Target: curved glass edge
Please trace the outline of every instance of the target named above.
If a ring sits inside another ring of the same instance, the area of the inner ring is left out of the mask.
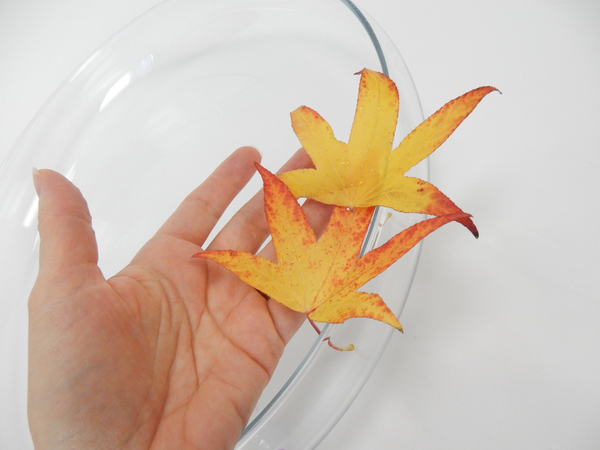
[[[0,163],[0,179],[13,156],[32,127],[36,125],[40,116],[47,110],[49,106],[63,89],[70,83],[72,79],[84,69],[92,59],[94,59],[99,51],[110,43],[116,40],[125,32],[126,32],[139,21],[152,14],[158,9],[160,9],[173,0],[164,0],[154,6],[122,27],[120,30],[105,41],[95,50],[72,72],[59,85],[46,100],[41,106],[21,133],[4,158]]]
[[[347,6],[357,18],[365,30],[372,42],[376,52],[381,65],[381,70],[385,75],[389,76],[389,72],[385,55],[377,37],[369,21],[358,7],[354,3],[349,0],[341,0],[341,2]]]
[[[252,437],[257,424],[263,426],[268,423],[268,419],[278,410],[277,405],[289,399],[301,381],[306,378],[312,368],[319,364],[318,358],[327,347],[321,344],[322,338],[333,335],[337,327],[331,326],[325,326],[322,334],[315,342],[309,352],[285,385],[269,405],[252,424],[247,427],[241,441]],[[394,79],[403,78],[404,86],[408,81],[413,90],[412,81],[399,54],[387,36],[375,25],[376,33],[367,17],[353,3],[347,0],[340,0],[355,14],[369,35],[378,54],[392,56],[397,60],[389,63],[392,74],[389,73],[388,62],[385,58],[380,57],[383,72],[389,75]],[[4,160],[0,164],[0,176],[1,176],[13,154],[14,150],[19,147],[22,138],[36,122],[41,112],[45,110],[55,97],[56,93],[61,91],[80,70],[85,67],[87,63],[96,53],[95,51],[90,58],[85,62],[64,82],[58,88],[43,106],[23,132]],[[140,19],[157,11],[173,1],[167,0],[152,8],[104,43],[100,48],[106,46],[109,42],[117,40],[125,31],[130,32],[132,25]],[[326,435],[342,415],[326,426],[326,431],[316,431],[311,438],[311,443],[302,448],[314,448]],[[345,411],[350,405],[366,381],[364,377],[353,391],[348,393],[340,409]],[[392,334],[393,330],[388,327],[382,334],[381,344],[373,355],[380,355]],[[367,373],[370,375],[379,357],[371,358],[372,362]],[[417,98],[409,99],[413,110],[417,104],[420,112]],[[416,259],[410,276],[411,283],[416,267]],[[398,76],[394,76],[394,70],[398,72]],[[421,178],[428,178],[428,173],[425,177],[421,174]],[[426,161],[420,164],[422,169]],[[381,38],[381,42],[377,39],[377,35]],[[401,313],[401,309],[394,312]]]
[[[266,407],[261,412],[244,430],[235,450],[266,449],[286,447],[297,449],[314,449],[322,441],[341,418],[354,401],[373,371],[395,330],[388,326],[380,330],[378,342],[368,362],[351,390],[345,392],[336,398],[338,406],[335,414],[327,414],[329,420],[321,422],[320,427],[311,428],[311,436],[300,436],[289,428],[282,434],[278,423],[274,419],[277,412],[283,413],[284,403],[288,404],[301,397],[302,383],[305,387],[312,383],[307,380],[309,373],[319,369],[322,362],[319,358],[328,347],[323,342],[324,338],[333,336],[339,325],[326,324],[303,360],[285,384]],[[413,80],[398,50],[383,30],[355,4],[349,0],[339,0],[354,14],[365,30],[371,41],[379,59],[382,72],[393,79],[402,78],[403,84],[398,88],[413,93],[413,96],[401,97],[415,114],[417,122],[412,124],[413,128],[423,120],[423,113]],[[387,209],[377,207],[362,248],[361,255],[375,248],[379,240],[375,231]],[[393,312],[400,317],[417,269],[422,245],[420,242],[413,250],[404,298]],[[429,180],[429,162],[427,159],[419,164],[420,178]],[[395,68],[396,76],[390,73],[386,53],[394,60],[391,65]],[[279,435],[280,441],[269,440],[267,436]],[[340,355],[326,355],[325,358],[333,358]],[[403,119],[401,112],[399,120]]]

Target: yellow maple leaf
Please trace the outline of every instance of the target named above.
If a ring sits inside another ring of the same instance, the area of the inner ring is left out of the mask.
[[[330,220],[321,238],[317,239],[304,214],[303,210],[286,185],[275,176],[257,163],[257,167],[263,179],[265,211],[277,258],[276,263],[248,252],[229,250],[210,251],[198,253],[193,257],[209,259],[216,262],[238,275],[240,279],[277,301],[295,311],[307,314],[310,319],[319,322],[340,323],[355,316],[376,319],[401,330],[401,325],[396,317],[377,294],[355,291],[391,265],[427,235],[448,222],[462,220],[468,217],[464,212],[437,217],[420,222],[395,236],[382,246],[359,258],[360,250],[375,207],[357,208],[335,207]]]
[[[418,178],[403,176],[409,169],[428,156],[443,143],[472,111],[484,96],[497,89],[490,87],[479,87],[448,103],[417,127],[392,152],[392,145],[397,122],[399,101],[397,88],[391,79],[380,73],[365,69],[360,72],[361,76],[356,112],[349,139],[347,144],[336,139],[330,126],[317,112],[303,105],[291,113],[293,128],[302,145],[313,161],[316,169],[300,169],[281,174],[280,178],[290,189],[295,196],[315,199],[324,203],[355,208],[374,206],[385,206],[401,212],[421,213],[439,216],[463,212],[450,199],[431,184]],[[478,232],[469,216],[460,220],[477,238]]]

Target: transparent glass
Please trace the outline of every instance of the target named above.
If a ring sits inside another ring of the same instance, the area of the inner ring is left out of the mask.
[[[155,7],[114,36],[79,67],[41,109],[0,168],[0,284],[2,291],[0,310],[0,448],[32,448],[26,422],[27,334],[27,298],[37,272],[37,200],[31,181],[31,167],[58,169],[80,187],[90,204],[99,243],[100,266],[107,277],[125,265],[191,189],[197,186],[236,147],[255,144],[262,152],[264,166],[275,171],[300,146],[290,126],[289,113],[303,103],[319,111],[332,126],[339,140],[347,140],[356,104],[358,77],[352,74],[366,67],[387,72],[399,86],[401,105],[397,142],[423,120],[418,97],[401,56],[382,30],[352,3],[340,0],[168,0]],[[290,343],[281,362],[239,442],[237,449],[313,449],[344,414],[366,381],[394,330],[375,321],[357,319],[323,329],[340,345],[355,343],[356,351],[341,353],[328,348],[310,327],[303,327]],[[404,305],[418,261],[418,247],[363,289],[379,293],[399,316]],[[378,225],[388,213],[380,210],[366,246],[373,247],[421,218],[394,213],[384,226]],[[261,186],[256,178],[234,202],[217,229]],[[428,179],[426,162],[414,168],[413,175]]]

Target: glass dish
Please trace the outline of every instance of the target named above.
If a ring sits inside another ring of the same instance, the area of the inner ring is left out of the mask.
[[[100,266],[107,277],[125,265],[186,195],[202,181],[231,152],[241,145],[255,145],[262,151],[264,166],[275,171],[300,146],[290,126],[289,113],[302,104],[312,107],[327,119],[341,140],[347,140],[356,104],[358,77],[351,75],[365,67],[388,73],[398,86],[401,100],[397,142],[423,120],[418,97],[402,58],[384,32],[348,0],[168,0],[158,5],[122,30],[87,59],[58,89],[27,128],[0,169],[0,284],[4,293],[0,302],[0,430],[1,448],[32,448],[26,421],[27,298],[37,272],[37,200],[31,181],[31,167],[51,168],[64,174],[82,190],[91,208],[100,251]],[[353,342],[357,350],[343,353],[331,350],[307,325],[294,337],[238,444],[238,449],[310,449],[318,444],[346,411],[370,375],[394,330],[376,321],[354,319],[342,325],[323,329],[341,346]],[[379,293],[399,316],[410,288],[420,251],[418,247],[363,289]],[[382,228],[379,224],[388,212],[380,210],[372,228],[368,245],[373,247],[421,218],[394,213]],[[231,206],[221,225],[261,186],[256,177]],[[418,165],[411,174],[428,179],[427,162]]]

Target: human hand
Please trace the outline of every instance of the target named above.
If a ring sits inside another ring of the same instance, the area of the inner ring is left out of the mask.
[[[37,449],[233,449],[286,345],[305,317],[263,296],[216,263],[190,257],[199,251],[224,210],[255,172],[253,162],[261,158],[256,150],[245,146],[232,154],[203,184],[194,190],[124,270],[106,281],[97,265],[98,251],[87,205],[79,190],[58,173],[43,169],[33,177],[39,197],[40,271],[29,300],[29,386],[28,411],[31,433]],[[269,233],[263,210],[262,192],[249,201],[217,235],[205,250],[232,249],[257,252]],[[331,208],[314,202],[306,202],[307,217],[317,232],[325,226]],[[285,166],[285,170],[309,166],[309,158],[302,150]],[[274,258],[273,248],[267,245],[260,256]]]

